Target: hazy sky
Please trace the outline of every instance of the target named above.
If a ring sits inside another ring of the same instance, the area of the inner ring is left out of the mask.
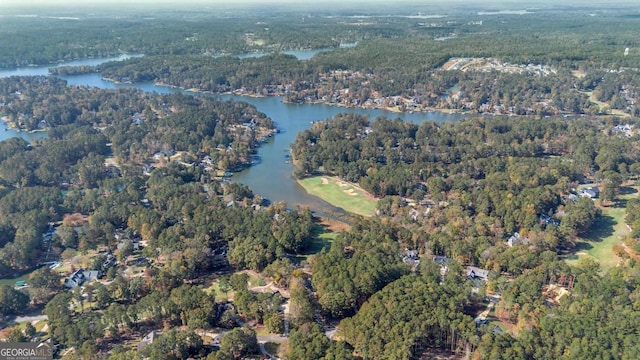
[[[109,5],[113,6],[126,5],[182,5],[187,4],[218,5],[249,4],[268,4],[273,3],[277,4],[304,3],[339,3],[345,1],[335,0],[318,0],[314,1],[294,0],[186,0],[182,1],[178,0],[1,0],[0,4],[7,5],[34,6],[59,5],[79,6],[100,5]],[[369,2],[384,1],[382,0],[351,0],[347,2],[357,2],[364,3]]]
[[[236,0],[0,0],[0,6],[21,7],[40,7],[55,6],[76,7],[107,6],[111,7],[126,6],[134,6],[138,7],[143,6],[183,7],[191,5],[222,5],[226,6],[243,5],[243,6],[250,5],[289,4],[302,4],[311,5],[355,3],[368,3],[383,2],[390,3],[386,0],[349,0],[345,2],[344,0]],[[404,0],[400,2],[406,2],[425,3],[425,1],[411,1]],[[441,2],[445,0],[427,1],[428,2]]]
[[[100,7],[108,7],[113,9],[122,8],[144,8],[145,6],[155,8],[172,8],[186,10],[193,6],[219,6],[227,8],[234,7],[251,7],[251,5],[298,5],[311,8],[336,7],[342,8],[347,7],[354,9],[363,4],[379,4],[389,7],[399,6],[403,4],[423,6],[436,5],[441,7],[449,5],[458,6],[465,4],[471,4],[477,7],[501,7],[509,9],[520,9],[532,6],[565,6],[598,5],[602,7],[620,5],[635,5],[640,8],[640,0],[617,0],[611,1],[591,0],[464,0],[0,0],[0,8],[47,8],[56,7],[61,10],[66,9]]]
[[[431,3],[472,3],[478,5],[486,4],[491,5],[501,4],[515,6],[534,3],[555,5],[610,4],[608,5],[619,3],[630,4],[637,3],[637,0],[620,0],[603,2],[602,0],[564,0],[559,2],[552,0],[452,0],[402,0],[400,1],[388,0],[288,0],[1,0],[0,5],[42,6],[51,5],[83,6],[98,5],[110,5],[114,6],[123,5],[155,5],[159,4],[164,5],[172,5],[180,6],[188,3],[195,4],[218,5],[249,4],[300,4],[317,5],[337,3],[345,4],[362,3],[384,3],[390,5],[394,3],[410,3],[423,5],[427,5]]]

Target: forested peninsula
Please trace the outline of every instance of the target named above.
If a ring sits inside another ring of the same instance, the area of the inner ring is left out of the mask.
[[[0,23],[0,68],[52,64],[51,76],[8,76],[0,78],[0,114],[9,131],[40,132],[31,143],[17,136],[0,142],[0,339],[10,342],[36,342],[51,348],[56,359],[188,359],[233,360],[267,358],[296,360],[381,359],[640,359],[640,214],[640,187],[638,10],[632,6],[590,6],[496,11],[482,8],[412,7],[399,10],[382,6],[365,11],[250,8],[235,12],[207,8],[173,11],[87,13],[79,9],[29,15],[8,11]],[[277,156],[300,182],[313,181],[320,197],[354,206],[340,216],[269,199],[234,180],[234,172],[250,168],[280,135],[278,122],[246,102],[219,100],[222,93],[256,96],[281,96],[286,103],[313,103],[408,112],[443,110],[468,113],[458,122],[410,121],[346,113],[309,123]],[[96,72],[109,81],[132,84],[147,82],[190,90],[172,94],[147,93],[135,88],[105,89],[70,84],[62,79]],[[57,62],[125,54],[140,55],[115,63],[56,67]],[[284,53],[293,50],[319,50],[307,59]]]
[[[445,110],[481,113],[540,116],[593,114],[638,115],[638,56],[624,52],[626,44],[633,42],[629,31],[634,19],[617,18],[615,22],[602,18],[577,18],[554,14],[543,20],[521,19],[516,27],[509,21],[456,23],[449,30],[456,35],[444,41],[423,28],[404,29],[405,35],[399,38],[396,34],[382,34],[359,42],[357,47],[322,52],[308,60],[298,60],[294,56],[275,53],[270,55],[250,58],[171,55],[154,55],[101,65],[99,69],[105,78],[121,82],[153,81],[161,84],[199,91],[221,93],[228,92],[256,96],[278,95],[288,102],[316,102],[342,106],[387,109],[395,111],[412,111]],[[581,32],[566,32],[575,27],[582,28]],[[600,31],[608,33],[610,37],[603,38]],[[383,27],[389,25],[374,23]]]

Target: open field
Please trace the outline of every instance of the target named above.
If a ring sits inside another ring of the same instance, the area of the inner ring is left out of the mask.
[[[332,232],[326,228],[319,224],[315,224],[312,230],[313,232],[313,239],[302,254],[304,258],[306,256],[315,254],[319,252],[324,248],[329,248],[331,244],[336,237],[338,233]]]
[[[324,220],[320,223],[315,223],[312,229],[313,238],[309,244],[301,254],[288,257],[296,264],[303,260],[307,260],[311,256],[319,252],[323,249],[328,249],[341,230],[334,231],[331,225],[327,224],[327,223],[332,221]],[[331,223],[337,223],[336,221]]]
[[[298,183],[310,194],[318,197],[337,207],[341,208],[348,212],[364,216],[371,216],[375,214],[376,206],[376,200],[370,195],[356,185],[350,184],[336,178],[321,176],[317,176],[299,180]]]
[[[568,263],[574,265],[582,257],[588,257],[597,261],[600,265],[603,272],[605,272],[619,264],[620,258],[614,254],[613,249],[615,245],[622,244],[624,238],[629,235],[630,231],[624,220],[626,215],[626,200],[637,196],[637,189],[631,188],[624,188],[628,190],[624,194],[619,196],[619,201],[613,206],[602,209],[602,216],[598,223],[592,226],[592,230],[579,241],[577,245],[576,254],[567,259]]]
[[[605,108],[609,108],[609,104],[599,101],[595,96],[592,91],[590,92],[584,92],[585,94],[589,96],[589,101],[590,101],[598,105],[600,109],[602,112]],[[609,109],[611,114],[617,116],[629,117],[630,115],[620,110],[616,109]]]
[[[29,277],[34,270],[33,270],[20,274],[15,274],[18,276],[14,277],[11,277],[0,279],[0,285],[8,285],[12,286],[18,281],[19,281],[23,280],[28,282],[29,278]]]

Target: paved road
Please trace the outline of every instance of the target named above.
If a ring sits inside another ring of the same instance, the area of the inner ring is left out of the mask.
[[[494,302],[490,302],[485,310],[478,315],[474,320],[475,324],[478,325],[479,325],[485,322],[491,310],[494,306],[495,304]]]
[[[271,335],[257,335],[257,338],[258,342],[281,342],[287,340],[288,338],[284,336],[273,334],[269,334]]]
[[[263,342],[259,342],[260,352],[264,355],[268,357],[270,359],[274,360],[278,360],[280,359],[276,357],[267,352],[264,346],[265,343]]]
[[[48,319],[48,315],[39,315],[35,316],[17,316],[12,322],[16,323],[29,322],[34,322]]]

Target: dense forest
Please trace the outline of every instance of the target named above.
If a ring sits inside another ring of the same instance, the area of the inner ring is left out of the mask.
[[[640,172],[637,16],[617,8],[606,11],[578,7],[564,11],[531,10],[517,16],[471,14],[470,9],[440,16],[396,16],[351,14],[271,12],[271,16],[226,17],[206,11],[144,16],[93,17],[5,16],[0,24],[0,69],[130,53],[145,55],[97,66],[67,66],[51,70],[53,76],[0,78],[0,114],[8,125],[22,131],[45,131],[47,136],[30,143],[17,137],[0,142],[0,278],[0,325],[7,325],[0,338],[12,342],[50,340],[64,359],[253,359],[271,352],[290,360],[470,358],[475,359],[638,359],[640,202],[636,195]],[[297,136],[288,156],[295,178],[326,175],[358,185],[377,201],[376,216],[320,220],[310,208],[291,208],[277,199],[272,203],[227,176],[252,164],[263,141],[277,132],[274,121],[249,104],[197,95],[197,91],[283,97],[286,102],[313,102],[417,112],[435,108],[486,113],[455,122],[413,124],[394,119],[343,114],[315,123]],[[69,85],[55,76],[97,72],[115,82],[149,81],[195,90],[196,94],[163,95],[131,89],[108,90]],[[615,264],[606,267],[586,254],[588,238],[616,237]],[[13,325],[14,316],[38,312],[47,316],[45,329],[37,322]],[[287,49],[330,49],[304,61],[282,53]],[[626,230],[624,238],[613,230],[613,209]],[[26,280],[14,281],[7,278],[23,274]],[[262,52],[265,56],[228,56]]]
[[[588,16],[576,8],[575,12],[552,12],[519,16],[516,24],[513,17],[482,17],[459,13],[427,22],[422,18],[370,17],[366,21],[346,16],[308,17],[268,17],[261,20],[201,16],[165,19],[83,19],[67,22],[46,18],[8,18],[0,26],[0,34],[9,40],[0,49],[0,68],[111,56],[125,53],[146,55],[93,68],[88,66],[66,67],[52,70],[56,74],[76,74],[100,70],[105,78],[120,82],[152,81],[168,85],[219,93],[233,91],[245,94],[282,96],[289,102],[320,102],[338,105],[389,108],[401,111],[425,111],[433,108],[486,113],[523,115],[594,114],[639,114],[638,64],[638,42],[634,32],[636,19],[616,12],[603,16]],[[300,60],[279,53],[294,49],[329,49],[308,60]],[[252,53],[271,55],[245,58],[229,56]],[[358,44],[354,47],[340,48],[340,44]],[[467,66],[469,62],[481,62],[482,66]]]
[[[604,122],[599,119],[521,119],[489,117],[439,124],[427,122],[418,125],[382,118],[371,120],[359,115],[339,115],[300,133],[292,147],[297,176],[330,174],[358,184],[381,199],[378,203],[378,214],[403,225],[404,230],[387,235],[386,229],[373,227],[379,241],[366,244],[388,248],[381,239],[392,239],[402,247],[418,249],[424,253],[444,256],[492,270],[486,290],[501,293],[495,314],[520,328],[516,341],[509,335],[488,331],[476,342],[472,331],[462,325],[469,323],[449,317],[446,324],[437,314],[438,309],[458,307],[457,314],[469,314],[468,307],[479,301],[463,290],[458,301],[451,292],[442,298],[454,303],[424,309],[420,297],[427,292],[430,297],[427,303],[440,301],[433,289],[419,290],[430,282],[410,276],[394,281],[400,273],[395,271],[365,270],[367,265],[357,264],[368,248],[356,243],[336,241],[328,252],[317,255],[312,276],[319,304],[329,315],[340,319],[356,313],[339,324],[340,336],[364,358],[413,358],[426,348],[446,348],[469,353],[473,347],[474,358],[502,359],[591,358],[595,357],[632,358],[637,349],[621,345],[630,340],[639,325],[633,316],[622,321],[617,317],[632,310],[634,282],[637,278],[636,262],[632,260],[629,268],[616,269],[601,278],[597,262],[584,261],[571,270],[558,256],[573,248],[577,237],[599,221],[602,204],[613,203],[620,194],[622,184],[639,176],[640,160],[635,136],[630,138],[618,131],[617,121]],[[559,307],[549,307],[542,295],[543,289],[555,274],[574,272],[576,281],[581,283]],[[387,285],[373,296],[358,292],[356,278],[363,273],[350,271],[351,266],[373,277],[373,284]],[[603,184],[598,206],[593,200],[578,196],[575,189],[586,180]],[[440,279],[439,267],[429,262],[420,272],[437,283]],[[628,201],[627,222],[635,228],[637,200]],[[607,307],[609,295],[616,299],[615,315],[597,310]],[[607,335],[596,341],[597,333],[588,333],[587,328],[607,328]],[[524,245],[507,245],[507,238],[517,232]],[[449,272],[444,281],[461,281]],[[619,287],[612,285],[625,279],[629,282]],[[377,258],[368,258],[367,264],[377,264]],[[601,325],[584,325],[584,321],[592,321]],[[379,257],[386,252],[381,249],[375,252]],[[442,283],[435,289],[447,291]],[[627,244],[638,248],[635,240]],[[364,304],[357,299],[369,298]],[[459,282],[453,289],[462,289]]]
[[[524,18],[514,30],[511,22],[483,21],[481,26],[458,25],[454,31],[461,34],[442,42],[431,34],[409,31],[399,39],[393,35],[376,37],[361,41],[356,47],[320,53],[309,60],[297,60],[292,56],[274,55],[248,59],[232,58],[213,58],[196,55],[187,57],[165,54],[100,65],[104,77],[118,81],[155,81],[165,84],[204,91],[223,92],[230,91],[261,95],[279,95],[292,102],[319,102],[348,106],[395,108],[401,111],[422,111],[432,108],[514,115],[601,114],[638,114],[638,57],[632,54],[624,55],[625,48],[638,44],[630,30],[636,20],[623,18],[615,22],[602,18],[578,19],[555,14],[543,21]],[[459,66],[480,61],[481,66]],[[603,27],[611,37],[601,37]]]
[[[246,289],[247,279],[232,276],[229,281],[237,297],[232,305],[217,301],[199,286],[204,277],[216,270],[228,268],[248,269],[290,277],[293,267],[287,257],[305,251],[311,240],[314,221],[309,210],[291,210],[280,204],[264,206],[266,201],[242,185],[221,180],[215,169],[221,170],[241,151],[252,152],[258,144],[257,135],[273,132],[273,123],[247,104],[176,95],[145,94],[134,90],[112,91],[81,87],[69,87],[61,80],[40,77],[3,79],[3,111],[14,124],[22,127],[46,122],[49,137],[30,144],[15,137],[0,143],[0,176],[2,184],[0,215],[2,231],[1,272],[6,276],[48,260],[68,261],[78,254],[93,254],[85,269],[103,272],[110,281],[107,285],[92,283],[64,293],[59,273],[43,266],[30,275],[28,288],[19,290],[5,284],[1,289],[0,306],[3,318],[46,304],[51,340],[60,347],[78,349],[72,356],[84,358],[113,351],[114,359],[128,351],[112,347],[131,334],[162,325],[200,329],[222,327],[232,332],[212,356],[223,359],[256,333],[248,328],[239,333],[243,321],[254,320],[279,329],[282,320],[278,311],[281,301],[278,297],[257,295]],[[183,358],[202,353],[202,340],[193,333],[173,330],[163,333],[162,340],[145,349],[140,356]],[[125,274],[126,265],[141,258],[148,264],[140,275]],[[19,342],[32,338],[35,334],[12,330],[9,338]],[[69,311],[69,305],[78,304],[78,312]],[[134,249],[134,244],[145,244],[143,251]],[[113,266],[116,259],[123,267],[117,269]]]
[[[1,202],[3,237],[2,259],[4,264],[16,270],[32,265],[40,259],[42,234],[50,222],[61,221],[66,213],[93,214],[95,227],[111,226],[111,230],[80,231],[75,244],[100,243],[112,237],[114,229],[126,226],[131,214],[149,212],[140,201],[144,199],[166,210],[170,203],[169,195],[204,191],[202,186],[216,177],[218,172],[247,165],[261,135],[274,131],[272,122],[247,104],[175,95],[168,96],[150,95],[134,90],[107,91],[81,87],[67,87],[65,82],[52,78],[34,77],[2,79],[2,110],[12,124],[28,129],[44,124],[49,129],[49,139],[31,145],[20,139],[11,139],[0,144],[0,177],[3,185]],[[219,181],[207,188],[234,201],[254,198],[250,191],[233,184],[225,185],[224,191]],[[145,229],[154,229],[154,242],[162,229],[177,221],[151,213],[140,216],[145,218]],[[286,250],[297,251],[305,235],[273,230],[278,237],[290,242]],[[111,197],[137,204],[138,210],[131,212],[130,205],[120,209],[113,206]],[[268,241],[266,237],[243,233],[247,238]],[[155,167],[158,174],[145,179],[142,173],[152,172]],[[61,252],[67,246],[52,246],[51,250]],[[202,183],[198,191],[189,184],[194,182]],[[160,225],[148,221],[155,218]],[[278,247],[273,243],[274,255]],[[238,218],[248,220],[247,215]]]
[[[257,52],[269,52],[298,49],[335,48],[342,43],[353,43],[370,38],[399,36],[405,33],[406,25],[399,22],[372,27],[357,27],[343,23],[340,19],[304,17],[300,16],[293,20],[287,15],[269,17],[257,22],[254,18],[233,17],[227,18],[215,14],[191,13],[183,17],[159,14],[157,18],[142,19],[134,15],[107,17],[99,17],[83,14],[74,22],[47,16],[29,17],[7,16],[0,26],[0,32],[5,40],[0,46],[0,68],[7,68],[30,65],[43,65],[78,59],[108,57],[123,53],[154,55],[201,55],[206,57]]]
[[[316,124],[310,129],[299,134],[292,148],[298,176],[314,175],[320,170],[359,184],[373,195],[383,198],[378,204],[378,212],[383,215],[403,217],[428,234],[412,245],[440,255],[469,257],[478,264],[495,266],[503,271],[522,273],[523,264],[516,260],[515,249],[509,249],[506,256],[500,249],[504,244],[504,236],[516,232],[525,233],[538,252],[570,248],[576,235],[586,232],[599,214],[592,200],[570,196],[577,185],[587,179],[594,179],[605,184],[601,197],[602,201],[614,200],[622,182],[640,175],[639,150],[632,139],[605,130],[613,128],[614,124],[599,124],[597,120],[524,119],[516,122],[508,118],[480,118],[453,123],[438,124],[427,122],[417,125],[396,120],[376,119],[370,123],[365,116],[343,115]],[[557,225],[546,226],[541,217],[557,218]],[[414,206],[408,208],[405,198],[411,200]]]

